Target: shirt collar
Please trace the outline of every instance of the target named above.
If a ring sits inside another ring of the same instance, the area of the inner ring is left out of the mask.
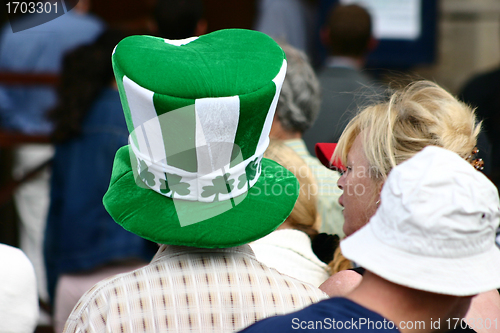
[[[340,67],[354,69],[359,70],[361,69],[358,63],[354,60],[352,58],[340,56],[335,56],[327,58],[326,62],[326,66],[329,67]]]
[[[255,258],[255,254],[249,245],[245,244],[237,247],[221,248],[199,248],[195,247],[181,246],[161,244],[159,249],[152,261],[152,262],[162,259],[160,258],[171,257],[188,254],[214,253],[232,253],[241,254]]]
[[[283,143],[293,149],[298,155],[302,157],[306,156],[310,156],[309,152],[302,138],[297,138],[295,139],[288,139],[283,141]]]

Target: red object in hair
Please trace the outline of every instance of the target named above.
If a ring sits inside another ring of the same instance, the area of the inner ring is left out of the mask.
[[[339,159],[335,159],[331,164],[331,159],[335,149],[338,143],[315,143],[315,153],[317,157],[324,166],[330,169],[340,171],[345,171],[345,168]]]

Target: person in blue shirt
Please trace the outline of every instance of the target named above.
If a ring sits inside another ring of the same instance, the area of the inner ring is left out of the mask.
[[[341,249],[345,257],[356,262],[367,269],[358,287],[344,297],[336,297],[325,300],[293,313],[265,319],[240,332],[249,333],[312,331],[317,332],[335,331],[340,332],[420,332],[447,331],[469,325],[472,329],[485,327],[488,318],[475,322],[464,319],[474,295],[500,287],[500,250],[494,244],[495,231],[500,220],[499,199],[495,185],[483,174],[472,167],[467,160],[452,151],[436,146],[428,146],[408,160],[393,168],[381,190],[380,205],[370,222],[341,242]],[[348,161],[346,173],[354,173],[352,164],[362,164],[360,156]],[[499,327],[494,318],[490,318],[490,327]]]
[[[51,138],[56,143],[51,184],[51,200],[45,235],[44,252],[47,272],[49,292],[54,308],[54,324],[56,332],[61,332],[68,316],[80,297],[97,282],[109,276],[129,271],[147,264],[158,250],[157,245],[127,231],[114,222],[103,206],[102,199],[108,188],[115,154],[118,149],[128,144],[128,133],[118,91],[114,79],[110,56],[115,46],[126,35],[115,31],[107,31],[100,36],[95,43],[77,48],[65,57],[59,91],[60,103],[48,114],[56,126]]]
[[[81,45],[93,42],[104,29],[104,23],[98,18],[89,14],[89,0],[80,0],[74,9],[51,21],[19,32],[13,32],[10,24],[6,24],[1,31],[0,44],[0,71],[27,73],[46,73],[59,74],[65,53]],[[27,134],[50,134],[53,128],[52,124],[46,117],[46,112],[55,106],[57,98],[55,90],[51,87],[23,87],[0,86],[0,124],[3,129],[17,131]],[[33,15],[26,15],[17,19],[28,25],[30,21],[37,20]]]
[[[81,45],[92,42],[102,32],[104,25],[101,19],[90,14],[90,0],[80,0],[73,9],[46,23],[34,26],[36,22],[40,22],[39,16],[45,14],[27,14],[5,24],[0,31],[0,72],[7,72],[37,74],[42,73],[58,75],[60,72],[62,59],[65,53]],[[35,269],[40,300],[44,303],[48,302],[47,284],[43,258],[43,236],[49,203],[49,190],[50,168],[46,168],[34,177],[20,185],[14,193],[14,201],[19,218],[19,243],[21,248],[32,262]],[[54,125],[46,118],[48,110],[55,106],[57,99],[54,87],[41,85],[12,85],[2,84],[0,88],[0,128],[5,131],[12,131],[29,135],[50,135]],[[49,144],[19,144],[13,152],[12,178],[18,179],[53,157],[53,146]],[[13,25],[20,26],[32,26],[28,29],[13,32]],[[43,313],[40,322],[48,321],[48,317]]]

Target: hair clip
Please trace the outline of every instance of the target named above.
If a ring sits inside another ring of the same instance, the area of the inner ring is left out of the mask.
[[[480,171],[482,171],[484,168],[484,162],[483,160],[479,158],[480,159],[474,159],[471,164],[472,164],[473,167]]]
[[[474,159],[475,155],[479,152],[479,149],[476,147],[474,147],[471,153],[466,159],[476,170],[482,171],[484,168],[484,161],[480,158]]]

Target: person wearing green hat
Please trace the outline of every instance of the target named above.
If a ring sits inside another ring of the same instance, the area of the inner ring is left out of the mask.
[[[257,261],[248,243],[271,233],[285,220],[292,210],[299,193],[298,181],[288,170],[277,163],[262,157],[269,143],[269,133],[280,91],[286,71],[286,59],[283,51],[269,36],[253,30],[228,29],[182,40],[170,40],[147,36],[133,36],[123,39],[114,49],[112,61],[129,132],[129,145],[120,148],[116,154],[109,188],[103,199],[104,206],[115,221],[128,231],[160,244],[158,252],[150,264],[132,272],[118,275],[98,283],[82,297],[67,321],[64,332],[138,332],[151,331],[228,332],[243,328],[262,318],[299,309],[327,297],[319,289],[282,274]]]

